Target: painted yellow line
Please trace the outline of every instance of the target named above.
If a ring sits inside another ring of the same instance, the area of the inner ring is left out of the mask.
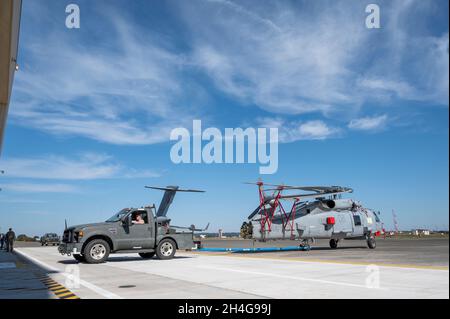
[[[75,295],[71,295],[73,296],[70,296],[62,298],[60,299],[81,299]]]
[[[227,256],[235,258],[261,259],[270,260],[280,260],[293,261],[308,262],[319,263],[334,264],[353,265],[366,266],[371,265],[375,265],[383,267],[402,268],[416,269],[437,270],[441,270],[448,271],[450,267],[446,266],[422,265],[406,264],[394,263],[372,262],[364,262],[350,261],[334,260],[318,259],[295,257],[281,257],[283,256],[275,257],[264,256],[248,255],[241,255],[230,253],[226,253],[212,254],[208,252],[207,254],[217,256]],[[201,253],[192,253],[194,254],[201,255],[205,253],[203,252]]]
[[[58,295],[56,296],[60,298],[65,296],[74,295],[72,292],[68,291],[65,293],[59,294],[55,294]]]
[[[56,294],[64,292],[65,292],[69,291],[65,288],[64,287],[60,288],[59,288],[55,290],[51,289],[52,292]]]
[[[54,295],[60,299],[81,299],[68,289],[54,280],[48,277],[44,277],[46,278],[41,278],[41,282],[45,284],[49,290],[53,292]]]

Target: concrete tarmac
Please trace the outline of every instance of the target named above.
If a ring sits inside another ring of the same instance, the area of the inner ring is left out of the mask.
[[[299,252],[247,254],[179,252],[174,260],[141,259],[137,254],[119,254],[111,255],[107,263],[96,265],[80,264],[71,257],[61,256],[55,247],[23,247],[16,250],[40,267],[48,271],[50,277],[69,288],[81,298],[281,298],[449,298],[448,239],[434,241],[420,240],[413,243],[405,243],[394,240],[379,241],[379,247],[375,250],[364,249],[364,242],[347,242],[358,247],[338,250],[326,249],[323,242],[317,249],[307,252]],[[409,251],[404,247],[422,247],[416,252],[413,248]],[[79,275],[80,280],[73,280],[73,275]]]
[[[366,242],[361,240],[344,240],[339,242],[338,249],[330,249],[328,240],[317,240],[311,246],[311,250],[299,252],[293,251],[286,252],[258,253],[258,256],[273,256],[286,258],[294,257],[309,260],[363,263],[392,264],[397,265],[426,266],[449,267],[449,237],[444,238],[397,239],[395,238],[377,239],[377,249],[367,249]],[[233,239],[207,239],[202,241],[203,247],[271,247],[294,246],[298,245],[297,241],[282,240],[274,241],[260,242],[251,240]]]
[[[42,273],[40,268],[24,259],[20,258],[15,253],[9,253],[4,250],[0,250],[0,299],[52,299],[54,297],[48,290],[44,284],[39,279]]]

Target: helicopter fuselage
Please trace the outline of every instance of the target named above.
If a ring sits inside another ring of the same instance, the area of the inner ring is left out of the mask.
[[[301,240],[328,239],[338,240],[343,239],[363,239],[367,240],[381,234],[383,230],[381,221],[377,213],[369,209],[363,207],[358,203],[349,199],[338,199],[336,200],[319,200],[298,204],[293,211],[287,214],[279,214],[273,217],[269,222],[264,217],[264,209],[250,220],[253,229],[252,234],[253,238],[262,240],[273,239],[297,239]]]

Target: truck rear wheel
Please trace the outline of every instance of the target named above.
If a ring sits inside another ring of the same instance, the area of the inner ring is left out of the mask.
[[[158,245],[157,247],[156,254],[159,259],[171,259],[174,257],[176,250],[176,245],[174,241],[170,239],[163,239]]]
[[[139,256],[143,258],[144,259],[148,259],[152,258],[155,254],[155,252],[149,252],[147,253],[139,253]]]
[[[94,264],[102,263],[106,261],[108,257],[110,252],[110,248],[108,243],[104,240],[100,239],[95,239],[91,241],[90,241],[85,247],[83,251],[83,255],[85,258],[87,263]]]

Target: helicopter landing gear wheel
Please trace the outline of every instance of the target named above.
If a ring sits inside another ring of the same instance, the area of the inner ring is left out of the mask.
[[[372,236],[371,236],[367,238],[367,244],[370,249],[375,249],[376,247],[376,242],[374,237]]]
[[[299,247],[304,248],[304,250],[310,250],[311,248],[310,243],[309,245],[309,240],[305,239],[301,241],[299,245]]]
[[[331,239],[329,243],[331,248],[333,249],[337,249],[339,240],[337,239]]]

